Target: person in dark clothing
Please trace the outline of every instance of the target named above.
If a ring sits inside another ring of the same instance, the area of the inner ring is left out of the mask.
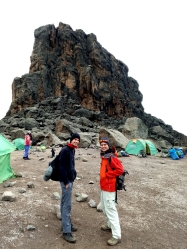
[[[77,147],[80,141],[80,137],[78,133],[73,133],[70,139],[70,143],[69,143],[61,149],[59,162],[60,166],[60,171],[59,178],[62,191],[61,203],[60,207],[61,211],[62,223],[63,237],[67,242],[74,243],[76,242],[76,240],[73,236],[71,232],[77,231],[77,229],[71,222],[70,215],[71,217],[72,196],[72,191],[73,183],[76,177],[75,162],[74,156],[75,154],[75,150]]]
[[[51,155],[52,158],[55,157],[55,149],[53,148],[51,149],[52,157]]]

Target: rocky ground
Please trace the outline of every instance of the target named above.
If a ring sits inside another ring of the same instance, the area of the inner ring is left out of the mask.
[[[79,249],[98,248],[100,249],[109,248],[106,243],[111,236],[110,232],[101,231],[100,227],[104,222],[103,214],[87,204],[91,198],[98,204],[100,199],[99,180],[99,172],[100,158],[98,149],[77,149],[76,156],[80,158],[76,162],[76,168],[81,179],[75,181],[73,193],[72,218],[74,225],[78,226],[78,231],[74,234],[77,239],[77,244],[70,244],[63,240],[61,232],[61,222],[54,213],[54,206],[59,204],[60,201],[53,198],[53,192],[61,192],[59,183],[51,181],[45,182],[42,177],[50,159],[50,151],[48,148],[45,152],[34,152],[30,155],[31,161],[25,161],[22,159],[23,151],[16,151],[11,154],[11,165],[16,173],[21,172],[23,177],[14,179],[10,179],[6,182],[17,182],[11,187],[5,188],[4,183],[0,184],[0,194],[2,195],[4,191],[12,191],[16,196],[16,201],[12,202],[6,201],[0,201],[0,249],[24,248],[33,249],[47,249],[74,248]],[[122,243],[114,248],[137,249],[186,249],[187,241],[187,187],[186,183],[187,175],[187,156],[179,161],[174,161],[169,158],[163,158],[151,156],[147,158],[139,158],[134,156],[120,158],[129,172],[126,180],[127,190],[118,192],[118,207],[122,231]],[[88,195],[88,200],[87,202],[76,202],[75,193],[84,193]],[[26,184],[30,181],[34,182],[34,188],[28,188]],[[28,225],[34,226],[36,230],[30,231],[27,230]],[[19,193],[19,188],[27,188],[25,193]],[[39,161],[39,157],[44,157],[44,161]],[[83,162],[83,158],[87,160],[87,162]],[[90,180],[95,183],[89,184]]]

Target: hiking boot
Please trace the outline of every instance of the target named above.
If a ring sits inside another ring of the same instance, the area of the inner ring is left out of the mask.
[[[75,232],[79,229],[76,227],[75,227],[72,223],[71,227],[71,231],[74,232]]]
[[[73,225],[71,225],[71,231],[73,232],[75,232],[79,229]],[[63,228],[61,226],[61,231],[63,231]]]
[[[70,243],[76,243],[76,239],[73,237],[71,233],[63,233],[63,239]]]
[[[119,243],[121,243],[121,239],[117,239],[113,237],[107,241],[107,244],[111,246],[114,246],[118,244]]]
[[[120,243],[121,243],[121,239],[116,239],[113,237],[107,241],[107,244],[110,246],[114,246]]]
[[[30,160],[30,158],[26,157],[25,156],[24,160]]]
[[[101,228],[101,230],[106,231],[111,231],[111,229],[112,228],[108,227],[107,223],[106,225],[102,225]]]

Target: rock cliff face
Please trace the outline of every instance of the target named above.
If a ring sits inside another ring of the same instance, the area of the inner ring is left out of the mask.
[[[102,111],[109,116],[116,117],[122,117],[141,116],[144,110],[142,104],[142,95],[138,89],[138,82],[132,78],[128,77],[128,69],[126,65],[117,59],[99,44],[95,35],[93,34],[86,35],[82,30],[73,31],[69,25],[60,23],[58,28],[55,28],[54,25],[49,25],[38,28],[34,31],[35,41],[31,59],[30,72],[21,78],[15,78],[12,87],[12,103],[8,115],[14,114],[27,107],[32,106],[50,97],[61,97],[63,112],[70,112],[73,116],[77,107],[100,112]]]
[[[98,132],[97,125],[109,127],[117,129],[125,123],[127,118],[136,117],[141,119],[148,128],[148,138],[158,139],[163,138],[173,145],[187,145],[187,137],[173,130],[171,126],[165,124],[162,120],[145,113],[142,104],[143,96],[139,90],[139,86],[137,81],[128,75],[128,67],[122,62],[118,60],[104,48],[100,45],[94,34],[86,34],[81,30],[73,31],[69,25],[61,23],[56,29],[54,25],[47,25],[36,29],[34,33],[35,39],[33,50],[31,57],[31,63],[29,73],[24,75],[20,78],[15,78],[12,84],[12,102],[5,118],[1,122],[0,132],[9,133],[15,128],[28,129],[49,129],[54,133],[57,128],[59,120],[64,119],[65,123],[70,121],[75,125],[82,125],[81,128],[77,126],[78,131],[89,132]],[[64,132],[70,132],[70,131],[67,124]]]

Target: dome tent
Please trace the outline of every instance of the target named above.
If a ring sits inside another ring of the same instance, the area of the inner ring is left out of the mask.
[[[16,177],[10,165],[10,153],[16,149],[16,147],[0,134],[0,183],[1,183],[6,180],[13,177]]]
[[[145,150],[143,151],[147,153],[146,154],[150,155],[154,155],[158,153],[158,152],[155,146],[152,142],[148,140],[138,139],[131,139],[127,144],[125,150],[128,154],[137,155],[139,154],[141,150]]]
[[[24,139],[22,138],[15,138],[17,139],[13,140],[13,144],[14,144],[17,150],[24,150]]]

